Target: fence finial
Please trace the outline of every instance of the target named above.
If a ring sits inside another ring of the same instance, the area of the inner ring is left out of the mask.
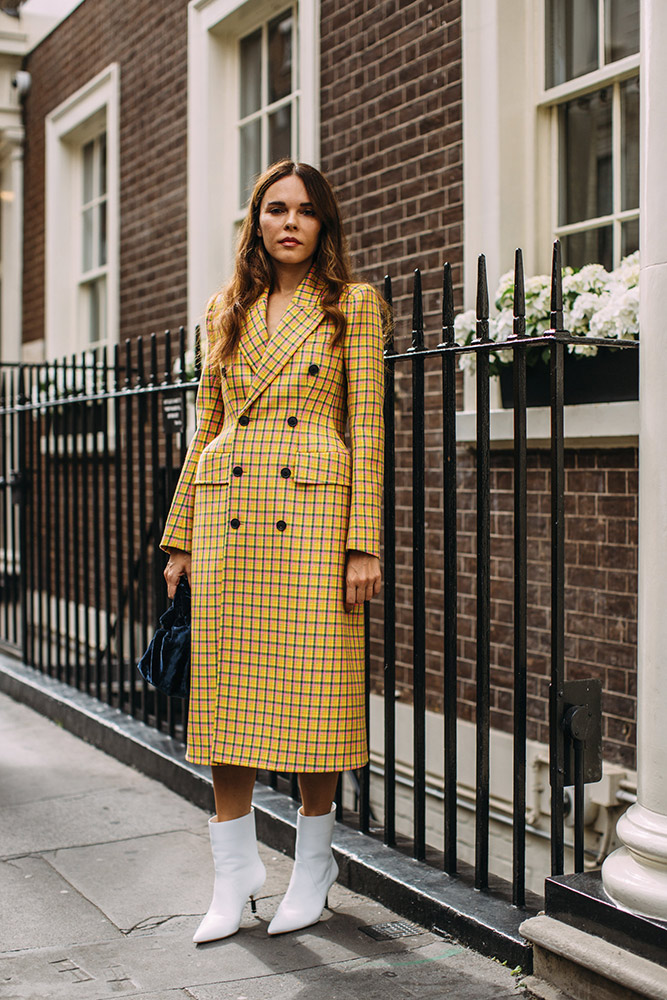
[[[144,386],[144,366],[143,343],[143,338],[141,335],[136,338],[137,356],[137,375],[135,384],[137,388]]]
[[[454,344],[455,340],[454,321],[454,299],[452,273],[450,262],[445,262],[443,269],[443,288],[442,311],[442,342],[448,344]]]
[[[484,253],[478,255],[477,284],[476,307],[476,332],[475,341],[480,342],[489,342],[489,302],[486,260]]]
[[[525,292],[523,258],[522,249],[518,247],[515,252],[514,287],[513,310],[513,331],[512,336],[516,338],[524,338],[526,333],[525,314]]]
[[[383,296],[388,307],[390,316],[389,323],[389,328],[385,342],[385,353],[394,353],[394,338],[393,315],[393,299],[391,276],[387,273],[384,278]]]
[[[550,332],[559,332],[563,330],[562,271],[561,245],[560,240],[556,239],[553,245],[552,265],[551,298]]]
[[[412,338],[411,349],[422,349],[424,345],[423,310],[421,275],[420,270],[417,268],[414,272],[413,297],[412,322]]]

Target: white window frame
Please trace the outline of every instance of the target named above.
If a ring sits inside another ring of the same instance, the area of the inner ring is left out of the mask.
[[[86,269],[84,258],[85,254],[83,246],[80,258],[79,295],[80,322],[82,331],[86,326],[87,320],[90,315],[89,286],[96,283],[102,290],[103,303],[106,303],[109,269],[107,255],[102,263],[97,259],[100,247],[99,216],[99,207],[104,205],[105,216],[108,223],[108,190],[105,183],[105,192],[101,194],[96,190],[99,183],[101,136],[105,135],[105,161],[106,159],[106,126],[103,131],[98,131],[81,149],[81,153],[89,143],[93,146],[93,160],[92,167],[93,192],[90,199],[86,202],[82,189],[79,207],[79,224],[83,242],[84,220],[86,212],[92,210],[91,251],[93,260],[90,267]],[[109,344],[106,336],[87,345],[93,347],[99,344]],[[106,324],[106,307],[102,312]],[[107,166],[105,162],[105,175]]]
[[[494,294],[500,275],[513,266],[515,246],[523,247],[525,274],[551,273],[551,242],[557,229],[557,174],[553,160],[553,103],[599,87],[613,79],[622,79],[635,75],[641,58],[631,56],[547,91],[545,85],[544,0],[462,0],[464,271],[464,309],[474,308],[478,253],[486,253],[490,296]],[[639,431],[638,403],[634,401],[565,407],[565,434],[568,446],[636,445]],[[502,409],[498,379],[491,379],[491,439],[496,446],[507,447],[513,439],[512,411]],[[476,405],[475,378],[466,373],[464,380],[464,411],[457,416],[457,439],[464,444],[476,441],[475,410]],[[536,407],[528,409],[528,434],[532,446],[546,445],[549,437],[549,408]]]
[[[288,106],[297,113],[292,115],[291,142],[290,157],[298,160],[298,109],[300,104],[299,73],[298,56],[292,59],[291,90],[289,94],[269,104],[268,91],[268,18],[263,18],[257,26],[238,39],[237,44],[240,48],[241,39],[259,28],[262,32],[261,51],[262,79],[262,89],[259,109],[243,117],[238,109],[236,129],[237,141],[240,146],[240,134],[242,127],[254,120],[259,120],[261,137],[260,146],[262,164],[268,159],[268,119],[271,113],[283,107]],[[293,19],[293,42],[298,36],[298,11],[296,2],[286,3],[281,13],[289,11]],[[240,223],[245,217],[247,205],[240,206],[240,189],[237,193],[237,202],[236,223]],[[237,167],[240,166],[240,154],[237,158]],[[239,172],[239,189],[241,179]],[[240,57],[238,63],[240,69]]]
[[[295,60],[299,76],[298,125],[299,159],[319,166],[319,0],[235,0],[190,0],[188,11],[188,328],[190,337],[196,323],[200,323],[207,300],[230,276],[233,265],[233,230],[239,218],[238,194],[239,188],[239,40],[291,5],[297,8]]]
[[[536,103],[538,114],[544,118],[543,134],[549,132],[548,147],[550,151],[544,166],[549,169],[550,197],[549,225],[554,238],[561,237],[611,224],[613,228],[613,266],[617,267],[621,259],[621,223],[639,218],[639,209],[621,210],[621,106],[620,83],[639,75],[640,53],[604,64],[604,0],[598,0],[599,14],[598,56],[600,65],[596,70],[549,88],[545,87],[546,71],[544,0],[538,3],[538,32],[541,39],[538,76],[539,86]],[[561,105],[577,97],[603,89],[612,89],[612,120],[613,206],[611,214],[570,224],[558,225],[559,174],[558,169],[559,135],[558,113]]]
[[[83,274],[81,217],[82,195],[82,149],[84,144],[102,131],[107,132],[107,236],[106,339],[94,346],[111,346],[119,340],[119,113],[120,72],[118,63],[112,63],[46,116],[46,201],[45,224],[46,261],[45,316],[45,356],[48,361],[91,348],[80,308],[81,284]]]

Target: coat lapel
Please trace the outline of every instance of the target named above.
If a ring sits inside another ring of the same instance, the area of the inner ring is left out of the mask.
[[[244,330],[240,342],[240,347],[254,373],[258,369],[268,338],[266,324],[266,312],[268,291],[264,290],[248,311]]]
[[[310,271],[297,289],[274,334],[269,343],[266,325],[266,306],[268,294],[264,292],[248,312],[245,330],[240,342],[243,351],[254,371],[248,393],[239,413],[248,408],[279,373],[291,356],[319,324],[323,317],[320,299],[322,288]]]

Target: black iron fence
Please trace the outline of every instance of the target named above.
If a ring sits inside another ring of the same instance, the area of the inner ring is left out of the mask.
[[[186,373],[184,329],[180,330],[175,348],[170,333],[115,348],[111,359],[103,351],[56,363],[3,365],[0,383],[0,642],[35,667],[185,742],[187,735],[187,703],[165,698],[146,685],[134,667],[167,601],[162,573],[165,557],[157,546],[193,424],[199,369]],[[539,338],[526,336],[521,252],[516,257],[513,335],[501,343],[490,341],[488,298],[484,257],[479,263],[476,339],[466,347],[455,343],[451,268],[444,266],[441,342],[425,346],[420,275],[415,273],[411,346],[396,354],[392,339],[387,348],[388,386],[385,408],[386,442],[384,528],[383,656],[379,673],[384,694],[384,796],[382,824],[372,818],[370,767],[343,779],[352,782],[359,830],[397,845],[396,800],[396,521],[394,373],[399,365],[409,366],[412,382],[412,431],[413,821],[410,849],[416,859],[426,860],[426,678],[425,365],[440,362],[442,392],[443,648],[440,677],[444,708],[444,839],[439,846],[444,870],[453,875],[461,868],[457,854],[457,498],[456,371],[461,353],[475,353],[477,401],[476,474],[476,780],[474,885],[482,891],[489,888],[491,631],[490,357],[499,351],[512,353],[514,401],[513,812],[513,903],[525,902],[527,638],[527,462],[526,351],[540,344],[550,353],[551,629],[550,746],[552,874],[564,869],[564,787],[575,784],[575,870],[583,870],[583,784],[601,777],[599,690],[594,682],[564,680],[564,356],[568,345],[581,342],[563,329],[560,247],[554,244],[550,332]],[[367,681],[371,678],[370,605],[365,605]],[[343,786],[338,789],[339,816],[343,816]],[[276,787],[280,777],[272,773],[264,777]],[[385,296],[391,304],[391,282],[386,280]],[[609,341],[587,341],[605,348]]]

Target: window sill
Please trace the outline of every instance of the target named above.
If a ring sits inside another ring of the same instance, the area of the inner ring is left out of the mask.
[[[565,446],[570,448],[619,447],[637,447],[639,434],[639,406],[637,400],[620,402],[573,405],[564,407]],[[550,407],[529,407],[527,411],[527,435],[529,448],[550,448]],[[491,414],[491,448],[506,449],[513,446],[514,413],[512,409],[492,409]],[[476,441],[476,411],[462,411],[457,414],[457,443],[474,445]]]

